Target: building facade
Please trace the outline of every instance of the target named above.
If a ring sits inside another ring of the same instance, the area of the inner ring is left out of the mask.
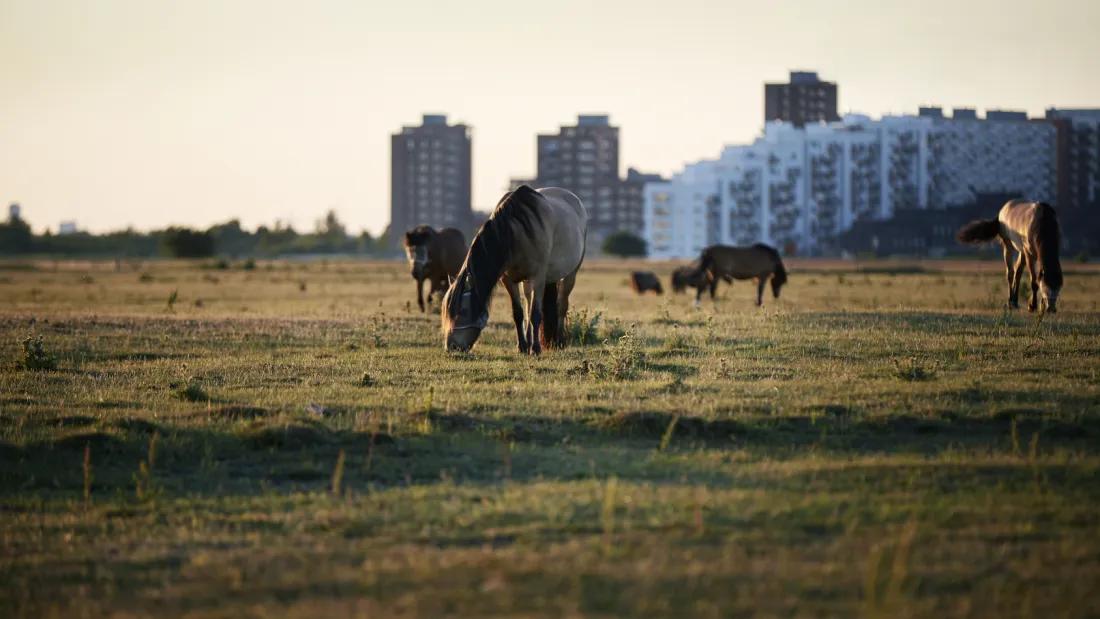
[[[620,128],[611,125],[608,115],[579,115],[576,125],[560,127],[558,133],[537,135],[537,176],[531,179],[519,178],[509,179],[509,191],[523,184],[536,188],[553,186],[568,189],[579,197],[586,208],[589,220],[588,238],[590,255],[598,255],[603,239],[615,232],[626,232],[641,236],[644,230],[644,186],[648,183],[662,180],[659,175],[642,173],[630,167],[625,177],[618,177]]]
[[[1100,109],[1090,109],[1060,110],[1053,108],[1046,111],[1046,118],[1056,125],[1058,132],[1058,157],[1059,163],[1058,186],[1058,205],[1070,208],[1095,206],[1100,203]]]
[[[561,126],[557,134],[537,135],[537,187],[555,186],[568,189],[578,196],[588,211],[590,236],[601,238],[614,231],[614,223],[618,218],[616,198],[619,192],[619,128],[611,125],[607,115],[580,115],[575,126]]]
[[[838,95],[837,83],[821,81],[816,72],[800,71],[791,71],[788,83],[765,83],[765,122],[782,121],[800,127],[810,123],[833,122],[840,120],[837,109]]]
[[[391,206],[390,243],[393,248],[400,247],[404,231],[425,223],[437,228],[449,227],[466,228],[471,218],[471,130],[464,124],[449,125],[445,115],[424,115],[421,126],[407,126],[391,137]]]
[[[973,203],[978,193],[1004,193],[1051,201],[1057,193],[1057,129],[1052,122],[1023,120],[958,120],[930,111],[918,116],[892,116],[876,120],[851,114],[838,123],[798,126],[780,122],[766,123],[763,135],[750,145],[727,147],[718,159],[693,164],[667,182],[647,185],[645,196],[645,233],[654,258],[685,258],[697,256],[700,243],[750,244],[763,241],[787,255],[839,255],[838,237],[858,222],[888,220],[895,212],[950,208]],[[708,236],[690,235],[683,231],[709,226],[717,230]]]

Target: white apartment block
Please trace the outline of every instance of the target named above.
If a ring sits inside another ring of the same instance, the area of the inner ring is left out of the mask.
[[[849,115],[837,123],[808,125],[802,128],[778,122],[765,123],[764,134],[750,145],[726,147],[719,158],[691,164],[667,182],[648,184],[645,193],[645,235],[652,259],[695,258],[704,246],[716,243],[745,245],[763,241],[788,254],[815,255],[836,253],[835,238],[861,219],[889,219],[897,209],[941,209],[966,204],[979,192],[1015,192],[1029,199],[1053,201],[1057,192],[1057,129],[1046,121],[948,119],[923,116],[890,116],[875,121],[865,116]]]

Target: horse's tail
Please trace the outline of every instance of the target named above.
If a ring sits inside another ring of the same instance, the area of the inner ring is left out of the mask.
[[[542,322],[538,336],[541,346],[545,349],[556,346],[558,342],[558,289],[559,285],[557,281],[545,284],[542,305]]]
[[[995,219],[975,220],[963,226],[959,231],[956,238],[960,243],[969,244],[977,244],[991,241],[995,239],[1000,235],[1001,229],[1001,225],[998,219],[994,218]]]

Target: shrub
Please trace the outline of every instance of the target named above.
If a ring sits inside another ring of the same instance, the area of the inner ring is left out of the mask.
[[[604,253],[622,258],[637,257],[644,257],[647,253],[647,245],[645,240],[641,238],[626,232],[616,232],[606,237],[602,245],[602,249]]]
[[[29,336],[20,342],[21,346],[21,354],[16,364],[20,369],[27,371],[50,371],[58,369],[56,359],[45,350],[41,336]]]

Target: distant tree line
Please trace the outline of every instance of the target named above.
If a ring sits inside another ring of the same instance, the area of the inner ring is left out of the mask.
[[[96,258],[120,257],[147,258],[161,256],[180,258],[203,258],[216,256],[237,257],[270,257],[300,254],[373,254],[384,252],[386,232],[378,239],[365,231],[356,236],[349,234],[332,210],[325,217],[316,223],[313,231],[300,233],[290,226],[277,221],[273,227],[261,226],[254,231],[243,230],[237,218],[204,230],[175,227],[147,232],[140,232],[130,229],[95,235],[85,232],[58,235],[47,232],[36,236],[24,220],[14,217],[0,224],[0,255],[43,255]]]

